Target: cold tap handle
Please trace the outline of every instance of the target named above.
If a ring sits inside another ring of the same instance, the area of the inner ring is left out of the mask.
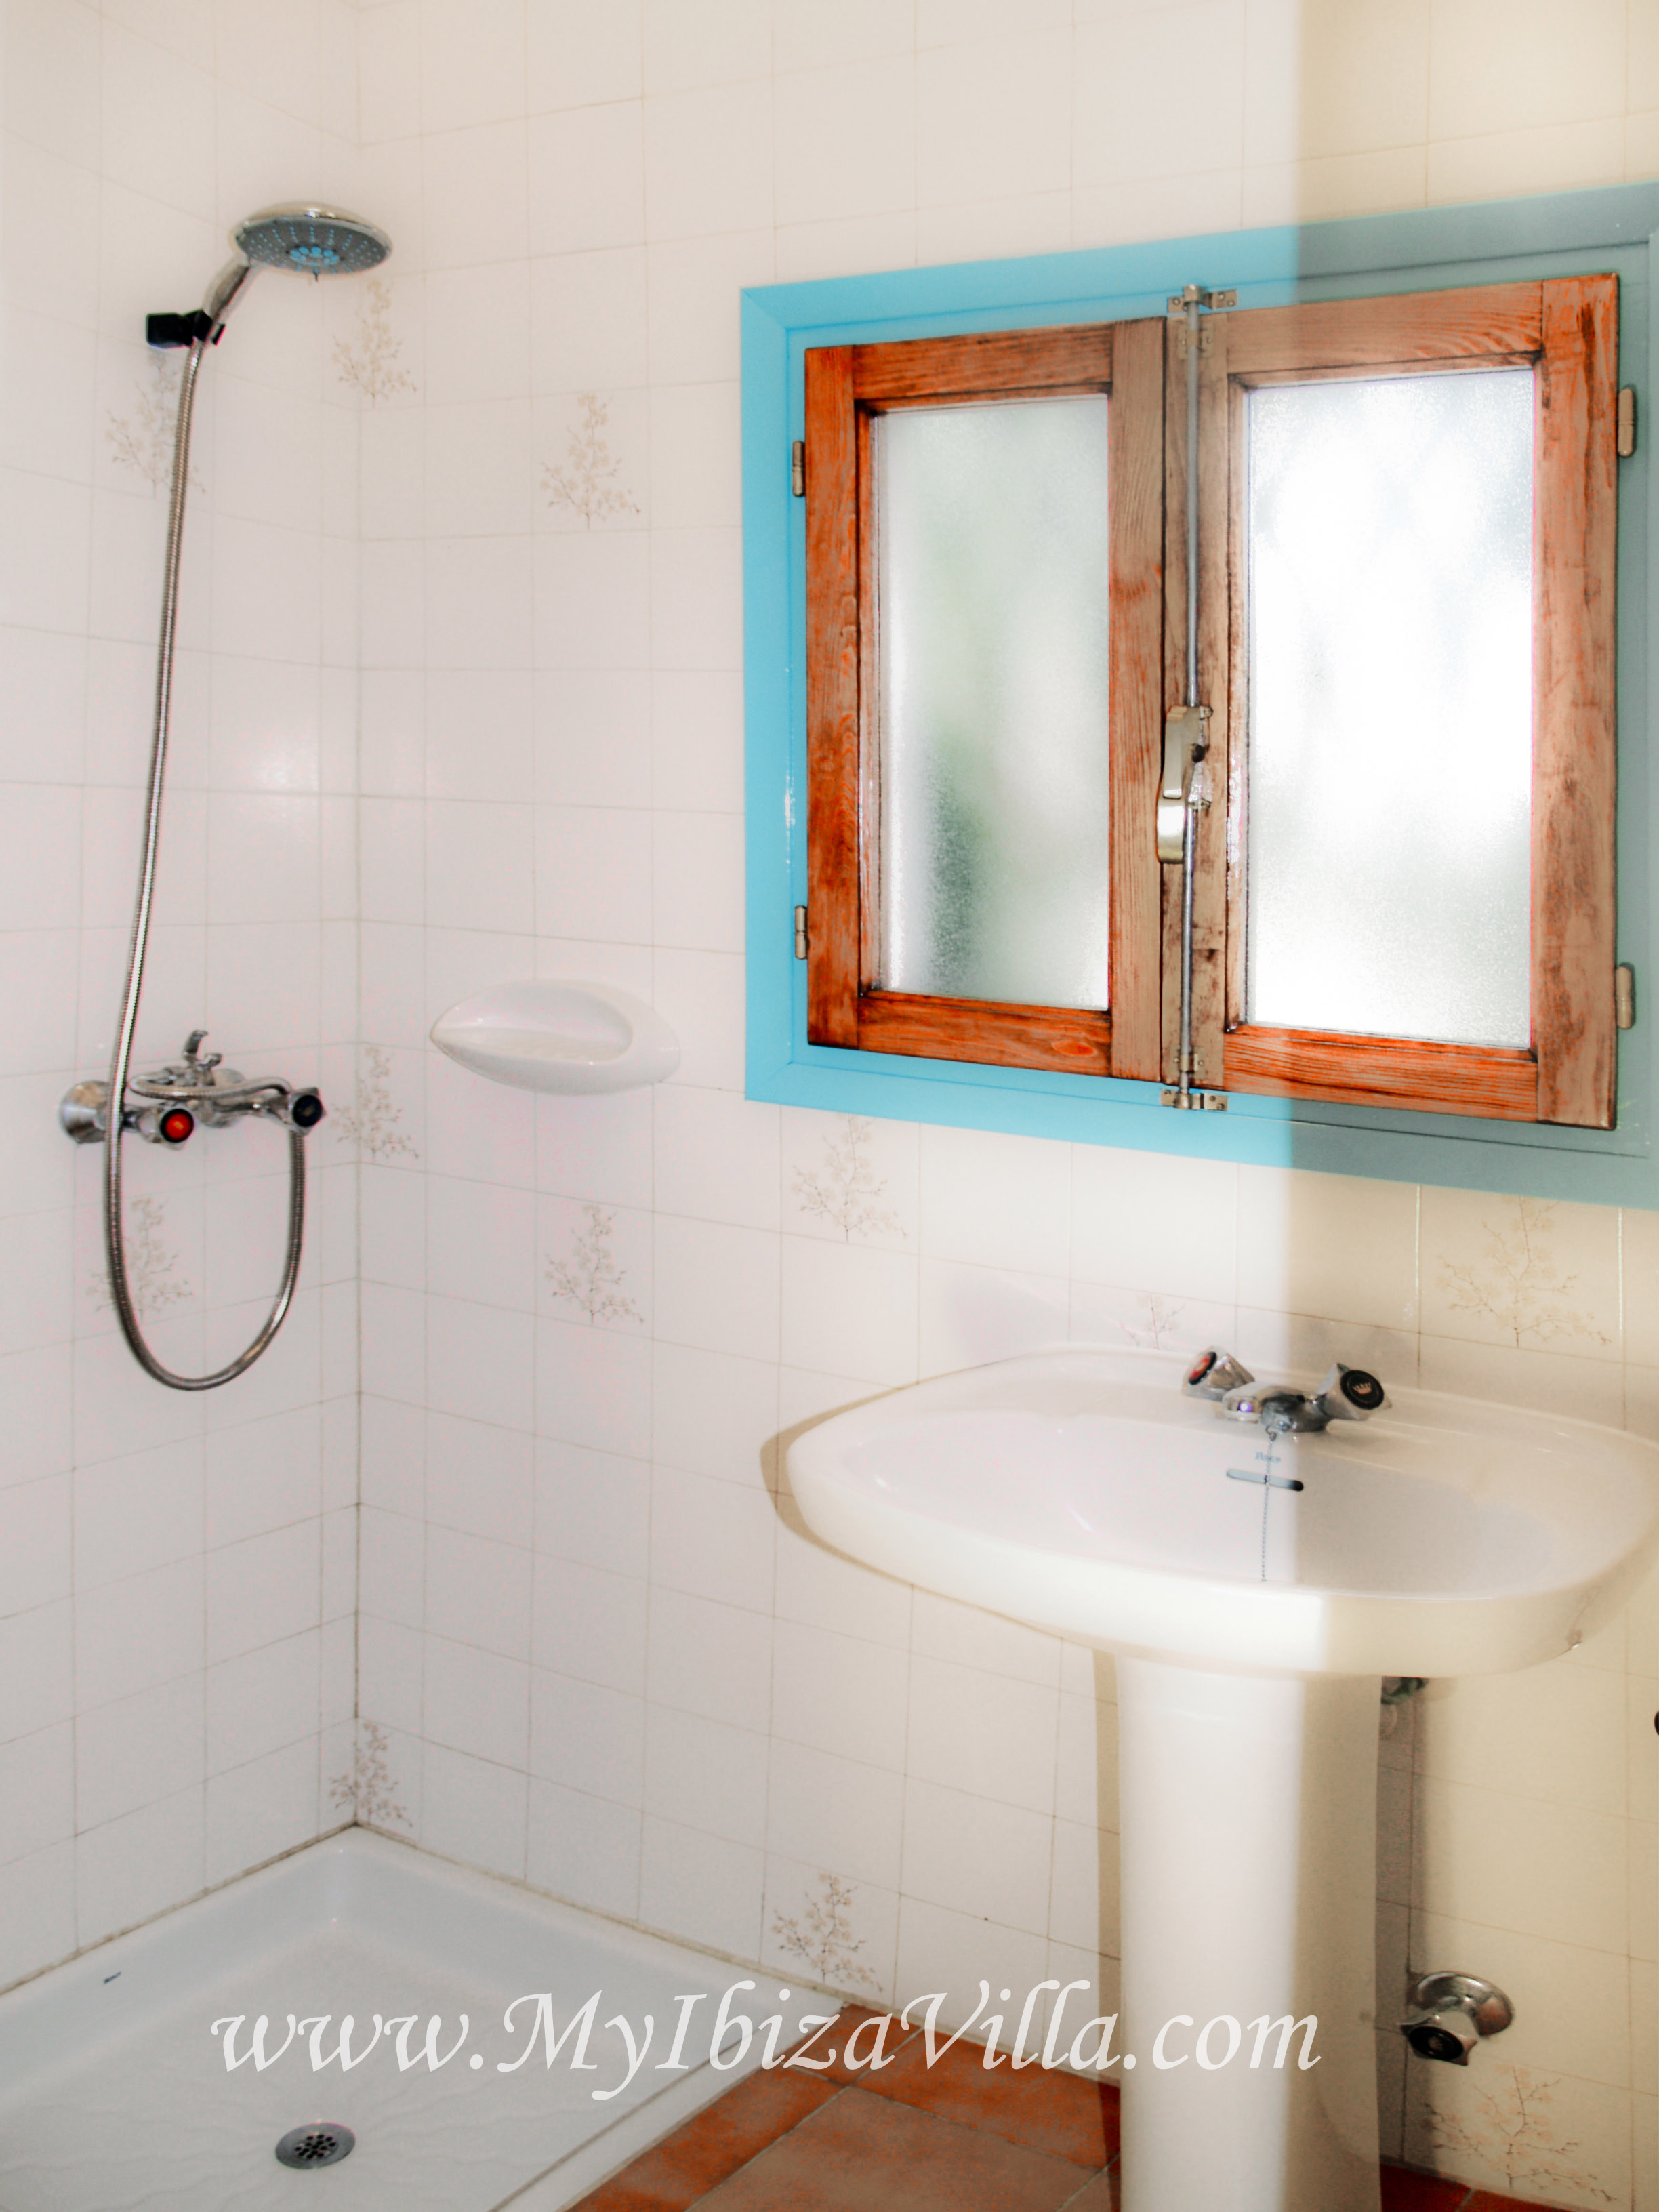
[[[1346,1366],[1334,1362],[1321,1385],[1315,1401],[1330,1420],[1361,1421],[1389,1407],[1390,1401],[1380,1380],[1369,1371]]]

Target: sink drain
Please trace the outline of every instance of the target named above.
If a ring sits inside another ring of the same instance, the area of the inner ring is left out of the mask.
[[[276,2144],[275,2154],[277,2161],[290,2168],[308,2169],[332,2165],[346,2158],[355,2147],[356,2136],[349,2128],[337,2123],[319,2122],[292,2129]]]

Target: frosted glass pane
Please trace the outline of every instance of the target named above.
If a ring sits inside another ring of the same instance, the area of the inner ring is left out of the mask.
[[[1248,1015],[1265,1024],[1522,1048],[1528,1042],[1533,417],[1533,374],[1518,369],[1262,387],[1247,394],[1249,653]]]
[[[878,471],[882,796],[881,981],[892,989],[1038,1005],[1103,1008],[1108,1004],[1108,404],[1102,397],[896,411],[878,418]]]

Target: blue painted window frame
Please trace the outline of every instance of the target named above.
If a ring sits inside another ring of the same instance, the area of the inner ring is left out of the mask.
[[[1650,768],[1652,710],[1646,673],[1656,617],[1647,434],[1620,467],[1618,957],[1637,968],[1638,1024],[1620,1036],[1618,1127],[1609,1132],[1499,1123],[1234,1094],[1224,1115],[1164,1109],[1156,1084],[925,1060],[809,1045],[805,1032],[805,963],[793,957],[793,908],[805,901],[805,503],[790,493],[790,444],[803,434],[805,351],[810,347],[1157,315],[1186,282],[1238,289],[1240,308],[1613,270],[1620,277],[1620,380],[1647,398],[1646,366],[1655,349],[1653,255],[1659,228],[1659,185],[1643,185],[1306,226],[1185,238],[1108,249],[749,289],[742,298],[747,858],[747,1097],[846,1113],[1542,1197],[1659,1206],[1659,1162],[1653,1142],[1659,1021],[1644,1016],[1644,987],[1659,990]]]

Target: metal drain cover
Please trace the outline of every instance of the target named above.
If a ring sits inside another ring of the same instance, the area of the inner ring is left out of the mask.
[[[287,2167],[307,2170],[332,2165],[346,2158],[356,2146],[354,2130],[338,2123],[316,2122],[292,2129],[279,2140],[275,2149],[276,2159]]]

